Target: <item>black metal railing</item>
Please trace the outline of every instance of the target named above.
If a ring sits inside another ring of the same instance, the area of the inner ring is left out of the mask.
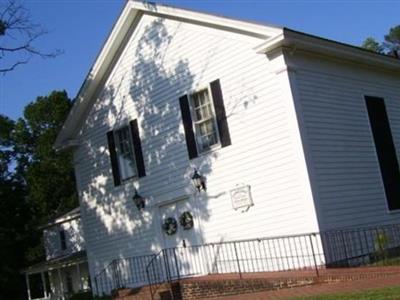
[[[167,283],[171,284],[172,280],[170,264],[172,260],[168,256],[166,249],[163,249],[152,258],[148,264],[146,268],[147,281],[148,285],[150,291],[151,299],[153,299],[159,288],[162,284]],[[174,261],[176,265],[177,261],[175,256]]]
[[[102,277],[107,277],[107,284],[96,290],[109,291],[122,286],[136,286],[148,284],[153,295],[162,283],[171,282],[186,277],[211,274],[223,274],[230,273],[242,277],[244,273],[306,270],[315,272],[315,276],[319,276],[320,270],[329,267],[352,267],[385,263],[390,263],[391,257],[400,257],[400,224],[325,231],[324,232],[230,241],[163,249],[158,254],[132,258],[115,260],[96,277],[96,283],[103,282]],[[141,263],[133,265],[132,261]]]
[[[206,274],[213,274],[236,273],[240,278],[245,273],[299,270],[313,270],[318,273],[318,268],[325,263],[320,236],[317,232],[309,234],[274,237],[221,242],[184,247],[180,247],[164,249],[164,253],[163,257],[168,259],[166,263],[170,276],[170,280],[179,280],[180,278]]]
[[[391,225],[371,226],[369,227],[344,229],[338,230],[332,230],[320,233],[327,267],[352,267],[365,265],[386,264],[392,264],[391,258],[400,256],[400,224],[393,224]]]
[[[115,259],[105,268],[94,277],[95,283],[96,295],[109,295],[113,290],[128,287],[133,287],[145,285],[147,284],[146,267],[155,255],[151,254],[152,255],[135,256],[135,257]]]

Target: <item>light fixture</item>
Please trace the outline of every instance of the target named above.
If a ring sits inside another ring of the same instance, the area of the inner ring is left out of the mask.
[[[135,188],[135,193],[132,199],[133,199],[133,201],[139,211],[143,211],[145,207],[145,200],[142,196],[138,194],[137,190]]]
[[[193,184],[196,189],[200,192],[202,190],[206,190],[206,182],[204,176],[200,175],[196,169],[194,169],[194,173],[191,179],[192,179]]]

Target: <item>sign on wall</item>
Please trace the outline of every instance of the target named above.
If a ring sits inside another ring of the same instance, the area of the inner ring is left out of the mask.
[[[251,196],[250,190],[250,186],[242,184],[237,186],[234,189],[230,190],[230,193],[232,204],[233,209],[237,210],[241,208],[242,212],[247,211],[252,205],[253,207],[253,202]]]

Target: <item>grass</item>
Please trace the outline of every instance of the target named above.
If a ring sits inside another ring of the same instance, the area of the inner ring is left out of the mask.
[[[329,294],[317,296],[302,297],[298,297],[287,299],[290,300],[396,300],[400,299],[400,286],[396,287],[391,287],[380,289],[371,290],[362,292],[351,293],[343,294]]]

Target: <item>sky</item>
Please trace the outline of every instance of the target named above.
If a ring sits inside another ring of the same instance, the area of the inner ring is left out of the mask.
[[[54,90],[66,90],[70,98],[75,97],[88,72],[120,13],[126,0],[25,0],[24,5],[30,12],[32,19],[48,32],[37,41],[36,46],[44,51],[62,50],[62,55],[49,59],[34,58],[26,65],[20,66],[13,71],[0,76],[0,113],[15,119],[23,115],[23,108],[38,97],[47,95]],[[359,46],[366,37],[371,36],[381,41],[390,28],[400,24],[400,0],[365,0],[361,1],[353,0],[318,0],[196,0],[163,0],[154,2],[236,18],[283,26],[300,31]]]

